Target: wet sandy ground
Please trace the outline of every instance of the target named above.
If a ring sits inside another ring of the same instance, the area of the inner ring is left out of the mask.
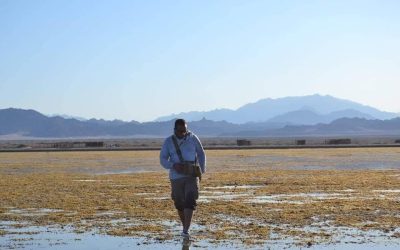
[[[62,229],[55,227],[26,226],[22,227],[15,226],[15,222],[3,222],[1,228],[6,228],[10,233],[0,238],[0,242],[2,249],[58,249],[63,250],[108,249],[180,249],[184,250],[191,249],[215,249],[219,250],[232,249],[300,249],[305,247],[291,245],[289,241],[275,242],[268,239],[263,245],[248,245],[244,246],[236,241],[224,242],[217,244],[208,242],[204,240],[200,241],[195,239],[189,240],[182,239],[178,236],[171,240],[166,241],[162,241],[136,237],[122,237],[106,235],[95,231],[77,234],[73,232],[73,228],[66,227]],[[334,244],[323,244],[307,246],[306,249],[322,249],[331,250],[335,249],[362,250],[366,249],[368,250],[385,249],[394,250],[399,248],[398,243],[392,241],[386,238],[374,238],[376,242],[366,242],[361,238],[345,236],[340,241]]]
[[[321,249],[360,249],[377,248],[394,249],[400,245],[400,148],[365,148],[361,149],[306,149],[284,150],[228,150],[208,152],[208,172],[202,182],[198,209],[196,213],[192,232],[195,236],[189,248],[268,248],[276,249],[305,247],[309,246]],[[0,153],[0,236],[0,248],[10,249],[19,248],[36,249],[41,247],[59,249],[79,249],[90,248],[109,249],[107,243],[99,244],[99,242],[112,242],[124,249],[132,248],[173,249],[189,246],[178,237],[180,229],[169,195],[169,184],[166,172],[158,164],[158,152],[146,151],[129,152],[78,152]]]

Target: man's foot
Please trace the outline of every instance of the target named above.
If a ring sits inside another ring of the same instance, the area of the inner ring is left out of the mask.
[[[185,238],[190,238],[190,234],[187,232],[183,232],[182,231],[181,236]]]

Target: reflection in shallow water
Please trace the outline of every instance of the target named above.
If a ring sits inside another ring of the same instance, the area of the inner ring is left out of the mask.
[[[190,249],[191,241],[191,240],[187,238],[183,238],[182,241],[182,250],[188,250]]]

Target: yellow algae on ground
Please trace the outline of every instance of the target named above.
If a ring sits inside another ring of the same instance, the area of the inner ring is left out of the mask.
[[[395,230],[400,227],[400,170],[396,169],[339,169],[329,168],[338,162],[345,164],[362,161],[374,164],[378,161],[395,161],[400,154],[397,148],[368,148],[364,149],[308,149],[276,150],[222,150],[208,151],[209,171],[201,181],[199,205],[193,222],[199,226],[197,230],[199,238],[220,241],[239,239],[247,244],[256,244],[269,239],[272,232],[285,237],[298,237],[300,241],[315,242],[326,242],[336,233],[335,228],[342,227],[356,228],[362,231],[375,230],[388,233],[388,237],[399,238]],[[0,164],[0,221],[28,222],[34,225],[73,225],[77,233],[98,229],[107,234],[123,236],[150,236],[159,239],[168,239],[179,229],[177,216],[170,198],[170,185],[166,171],[158,166],[158,151],[132,151],[110,152],[95,152],[1,153]],[[303,165],[319,165],[319,169],[303,170]],[[310,227],[319,228],[318,231],[306,229]],[[126,170],[132,171],[128,173],[119,173]]]

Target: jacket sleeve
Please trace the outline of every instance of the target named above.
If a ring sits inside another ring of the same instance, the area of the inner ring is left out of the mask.
[[[196,152],[197,156],[200,166],[202,173],[205,173],[206,171],[206,157],[205,152],[201,143],[199,139],[196,135],[194,135],[194,139],[196,144]]]
[[[170,160],[170,156],[168,148],[168,137],[164,142],[164,143],[160,152],[160,162],[161,166],[165,168],[166,169],[172,169],[174,163]]]

